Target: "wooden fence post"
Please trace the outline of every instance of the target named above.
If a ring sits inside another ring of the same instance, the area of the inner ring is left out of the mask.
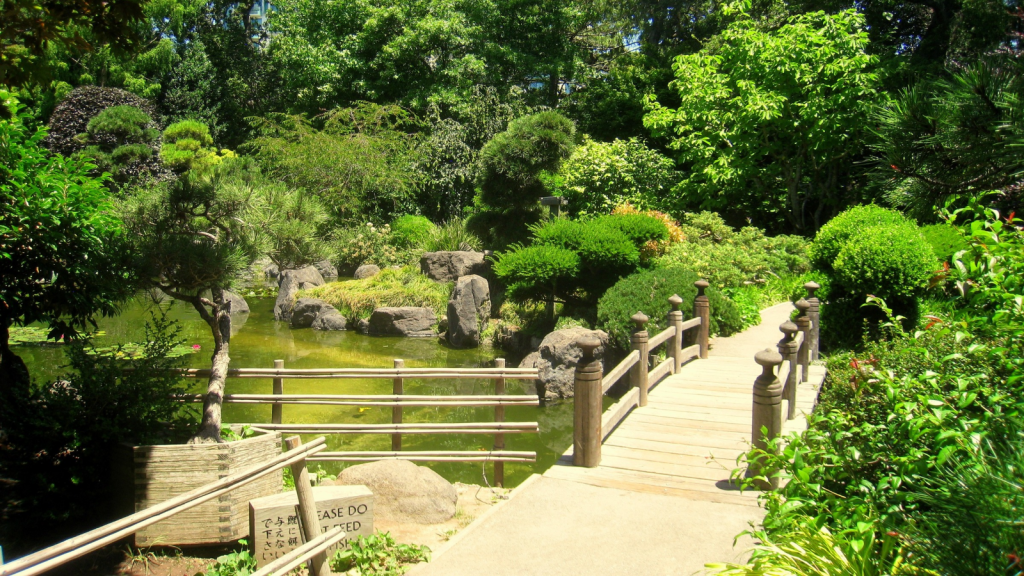
[[[791,420],[796,416],[797,380],[798,368],[798,348],[795,338],[795,334],[798,330],[798,326],[791,321],[786,321],[779,326],[784,335],[783,339],[778,344],[778,350],[783,359],[784,365],[780,370],[787,370],[784,384],[783,397],[788,403],[786,419]],[[784,374],[780,371],[780,377]]]
[[[677,374],[680,370],[682,361],[681,354],[683,339],[683,332],[682,328],[683,318],[683,314],[679,307],[683,301],[679,295],[674,295],[669,298],[669,302],[672,308],[668,315],[668,324],[675,329],[675,335],[669,340],[668,346],[669,354],[673,357],[672,374]]]
[[[400,377],[393,378],[393,395],[404,395],[404,378]],[[392,424],[401,424],[403,421],[403,408],[400,406],[394,406],[392,409]],[[397,432],[392,435],[392,451],[402,451],[402,434]],[[394,359],[394,368],[399,369],[404,368],[404,359]]]
[[[298,499],[298,513],[305,543],[321,536],[321,531],[315,501],[305,458],[291,465],[291,469]],[[313,576],[328,576],[332,573],[328,562],[326,553],[321,553],[312,557],[308,565]],[[301,444],[301,440],[297,435],[285,439],[286,450],[292,450],[298,448]]]
[[[631,369],[631,386],[639,388],[639,406],[646,406],[648,399],[649,347],[649,335],[645,327],[650,319],[640,311],[631,317],[636,327],[631,337],[632,349],[639,352],[639,360]]]
[[[701,324],[698,329],[697,336],[700,358],[703,359],[708,359],[710,327],[710,305],[708,297],[705,294],[705,289],[709,287],[709,283],[705,279],[700,279],[693,284],[697,289],[697,294],[694,303],[694,316],[701,318]]]
[[[806,299],[810,305],[808,313],[811,322],[810,333],[811,340],[810,351],[810,360],[815,361],[819,359],[820,336],[820,301],[815,294],[821,286],[812,281],[804,285],[808,295]]]
[[[811,305],[804,299],[800,299],[794,304],[799,313],[796,322],[798,329],[802,332],[804,337],[798,352],[798,360],[801,370],[800,382],[808,382],[809,360],[811,321],[808,315],[808,311]]]
[[[782,355],[767,349],[755,354],[755,361],[763,368],[763,373],[755,380],[753,391],[752,444],[757,449],[768,451],[768,441],[778,438],[782,429],[781,403],[783,388],[773,370],[783,362]],[[746,475],[749,479],[767,474],[770,479],[766,482],[758,480],[757,484],[764,490],[775,490],[778,486],[778,477],[772,477],[771,471],[764,471],[761,457],[756,457],[749,462]]]
[[[504,461],[494,461],[494,469],[495,485],[504,487]],[[495,433],[494,444],[493,450],[497,451],[505,449],[505,438],[503,433]],[[505,379],[498,376],[495,380],[495,395],[505,395]],[[495,407],[495,422],[504,422],[505,414],[505,407],[500,405]],[[504,358],[497,358],[495,361],[495,368],[504,369],[506,363]]]
[[[272,404],[272,423],[277,424],[282,424],[282,418],[283,404]],[[283,378],[273,378],[273,395],[282,395],[284,392],[283,385],[284,381]],[[284,360],[274,360],[274,369],[284,369]]]
[[[602,387],[603,369],[600,361],[594,357],[594,352],[600,345],[600,341],[592,337],[584,337],[576,342],[582,351],[582,356],[576,367],[574,377],[574,403],[573,466],[598,467],[601,459],[603,395]]]

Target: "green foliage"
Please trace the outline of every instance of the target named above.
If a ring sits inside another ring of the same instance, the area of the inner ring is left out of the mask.
[[[159,167],[153,156],[159,133],[150,115],[141,109],[131,105],[116,105],[104,109],[87,122],[85,133],[77,135],[75,139],[85,146],[83,153],[96,163],[99,170],[112,172],[115,181],[123,185],[137,181],[143,176],[159,174]]]
[[[268,170],[271,175],[296,188],[303,188],[319,197],[339,219],[352,221],[364,215],[387,222],[390,214],[415,211],[414,199],[422,176],[415,168],[421,138],[419,121],[407,111],[395,105],[382,106],[359,101],[353,108],[336,109],[309,120],[302,116],[274,114],[251,122],[257,136],[245,144],[244,149],[252,153]]]
[[[648,147],[640,140],[633,138],[628,140],[617,140],[607,143],[588,140],[574,150],[572,154],[562,165],[558,173],[564,180],[565,197],[568,201],[567,211],[572,214],[603,214],[622,204],[628,203],[640,210],[653,209],[667,211],[675,207],[669,194],[679,179],[675,171],[674,162],[657,151]]]
[[[75,136],[86,133],[88,124],[92,119],[108,108],[127,105],[140,109],[151,117],[155,114],[152,104],[134,94],[115,88],[103,88],[91,86],[77,88],[63,98],[53,111],[48,122],[49,131],[43,143],[48,149],[66,156],[70,156],[84,148],[85,144]]]
[[[700,52],[678,56],[673,66],[679,106],[671,109],[649,98],[644,124],[656,135],[671,138],[670,147],[678,152],[678,161],[688,175],[676,189],[677,206],[669,212],[678,213],[689,207],[739,211],[763,226],[777,226],[782,220],[797,230],[812,231],[822,224],[821,218],[849,202],[842,192],[855,176],[854,159],[863,153],[868,127],[864,119],[877,97],[876,58],[869,54],[863,16],[851,9],[832,14],[814,12],[793,16],[780,28],[765,26],[741,12],[715,42],[707,42]]]
[[[400,247],[407,248],[421,247],[431,236],[435,231],[436,227],[430,220],[423,216],[406,214],[398,217],[391,224],[392,237],[395,244]]]
[[[160,158],[165,165],[176,172],[180,173],[192,170],[204,170],[219,163],[225,158],[235,156],[230,150],[223,150],[219,155],[216,149],[211,147],[213,140],[208,126],[202,122],[194,120],[182,120],[167,127],[163,133],[163,141],[160,151]]]
[[[146,127],[153,121],[148,114],[139,108],[128,105],[108,107],[91,119],[85,127],[90,140],[102,141],[106,138],[113,138],[117,144],[150,142],[157,136]]]
[[[205,576],[248,576],[257,571],[257,563],[256,558],[252,555],[248,549],[246,540],[239,540],[239,545],[243,547],[241,550],[236,550],[224,555],[218,556],[215,562],[207,566],[205,572]]]
[[[0,496],[0,505],[8,521],[0,525],[5,549],[16,544],[34,549],[48,542],[59,540],[118,517],[117,496],[109,482],[110,448],[122,442],[137,444],[157,444],[179,439],[182,432],[194,425],[194,411],[174,399],[187,391],[187,385],[171,370],[182,367],[182,358],[171,358],[183,344],[180,327],[158,312],[147,323],[144,341],[136,345],[137,354],[125,354],[126,346],[119,346],[107,353],[100,353],[86,341],[74,341],[65,347],[68,373],[57,380],[34,388],[26,397],[6,395],[0,406],[0,416],[6,436],[5,449],[0,455],[0,468],[11,482]]]
[[[506,285],[507,295],[515,300],[545,300],[558,293],[564,291],[563,286],[576,284],[580,268],[580,257],[573,251],[556,245],[538,244],[526,247],[517,247],[511,251],[502,253],[498,256],[493,269],[496,276]]]
[[[639,247],[651,242],[662,242],[668,240],[669,232],[664,222],[657,218],[642,214],[606,215],[595,220],[598,224],[618,230],[623,233],[635,246]]]
[[[834,271],[834,281],[853,294],[873,294],[883,298],[912,297],[920,294],[937,268],[935,255],[915,225],[870,227],[853,236],[843,246],[832,264]]]
[[[350,542],[348,549],[337,551],[330,559],[331,569],[338,573],[346,573],[353,569],[356,574],[363,576],[397,576],[409,569],[407,565],[431,560],[429,547],[397,543],[388,532],[378,533],[371,536],[360,536]]]
[[[745,227],[737,232],[724,223],[719,216],[708,213],[686,214],[681,227],[686,240],[671,245],[664,255],[656,260],[658,266],[667,267],[679,266],[692,270],[718,288],[738,288],[750,283],[763,283],[779,276],[799,275],[809,270],[809,244],[803,237],[782,235],[767,238],[762,230],[752,227]]]
[[[672,267],[639,272],[620,280],[600,298],[597,307],[598,325],[609,334],[611,342],[620,350],[629,350],[629,337],[635,327],[629,318],[639,310],[650,318],[647,328],[651,335],[666,329],[667,315],[671,309],[668,298],[677,293],[683,300],[682,309],[686,318],[691,316],[692,304],[697,292],[693,284],[700,278],[692,271],[679,267]],[[742,329],[743,319],[737,306],[719,291],[709,288],[706,292],[710,302],[711,313],[710,330],[712,334],[730,335]]]
[[[162,96],[162,105],[166,118],[165,122],[172,125],[183,120],[195,120],[210,128],[215,137],[220,130],[219,121],[219,110],[221,106],[221,90],[216,81],[215,69],[207,54],[205,44],[201,39],[189,43],[184,49],[181,62],[174,67],[174,71]]]
[[[403,306],[426,307],[432,309],[439,318],[445,315],[453,284],[435,282],[421,272],[417,266],[406,266],[400,269],[382,269],[380,273],[368,279],[334,282],[306,291],[305,296],[324,300],[336,308],[349,320],[368,318],[375,308]]]
[[[424,250],[429,252],[444,251],[480,251],[483,247],[481,240],[467,228],[466,221],[454,219],[432,229],[422,246]]]
[[[832,271],[832,266],[844,246],[855,236],[867,228],[880,227],[900,226],[910,223],[909,219],[900,212],[872,204],[853,207],[841,213],[827,223],[817,232],[811,251],[811,257],[814,264],[817,269],[828,272]]]
[[[340,272],[350,274],[362,264],[374,264],[382,268],[412,263],[416,256],[415,252],[400,248],[392,238],[390,225],[376,226],[369,222],[362,226],[334,230],[331,247],[336,256],[336,264]]]
[[[950,262],[954,254],[960,251],[968,248],[968,243],[961,232],[956,228],[946,223],[939,223],[921,227],[920,231],[931,247],[939,262],[946,263]]]

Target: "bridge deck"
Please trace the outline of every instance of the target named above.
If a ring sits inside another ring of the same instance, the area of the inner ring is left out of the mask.
[[[753,382],[760,372],[751,357],[712,356],[705,360],[695,360],[682,367],[679,374],[669,376],[650,391],[647,406],[634,409],[603,443],[601,465],[595,468],[572,467],[570,452],[544,474],[548,477],[625,490],[679,496],[691,499],[753,506],[757,505],[756,493],[751,491],[741,493],[729,480],[738,456],[748,450],[751,434]],[[803,414],[810,413],[825,373],[824,366],[811,366],[808,382],[798,385],[797,418],[785,424],[786,433],[805,425]]]

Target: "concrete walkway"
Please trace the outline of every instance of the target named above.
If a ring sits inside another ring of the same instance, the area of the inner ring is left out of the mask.
[[[494,507],[436,553],[433,562],[412,569],[412,576],[515,575],[688,575],[702,571],[706,562],[743,561],[752,542],[746,536],[733,543],[738,534],[764,518],[754,493],[737,491],[728,480],[737,456],[746,450],[750,435],[751,387],[760,370],[753,360],[755,352],[773,346],[782,337],[777,327],[788,318],[792,305],[786,303],[762,311],[762,323],[738,335],[713,340],[709,360],[695,360],[651,389],[648,406],[634,409],[603,444],[601,465],[596,468],[574,468],[568,455],[542,476],[534,476],[513,491],[511,499]],[[815,368],[808,383],[798,387],[798,409],[810,411],[825,371]],[[787,430],[802,427],[802,417],[789,423]]]

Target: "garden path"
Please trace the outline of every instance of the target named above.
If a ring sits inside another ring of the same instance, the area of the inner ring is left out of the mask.
[[[782,337],[778,327],[794,308],[788,302],[762,311],[762,323],[732,337],[713,339],[709,359],[692,361],[651,390],[647,406],[634,409],[603,443],[601,465],[593,469],[571,466],[571,451],[542,476],[535,476],[513,491],[513,498],[494,507],[436,553],[434,561],[414,568],[413,576],[512,575],[655,575],[686,575],[701,571],[706,562],[739,561],[745,558],[752,540],[735,536],[764,517],[755,492],[740,492],[728,481],[737,457],[747,449],[751,433],[752,385],[761,368],[752,360],[755,353],[773,345]],[[812,365],[809,381],[798,386],[798,414],[811,411],[826,369]],[[806,426],[800,416],[784,425],[786,433]]]

